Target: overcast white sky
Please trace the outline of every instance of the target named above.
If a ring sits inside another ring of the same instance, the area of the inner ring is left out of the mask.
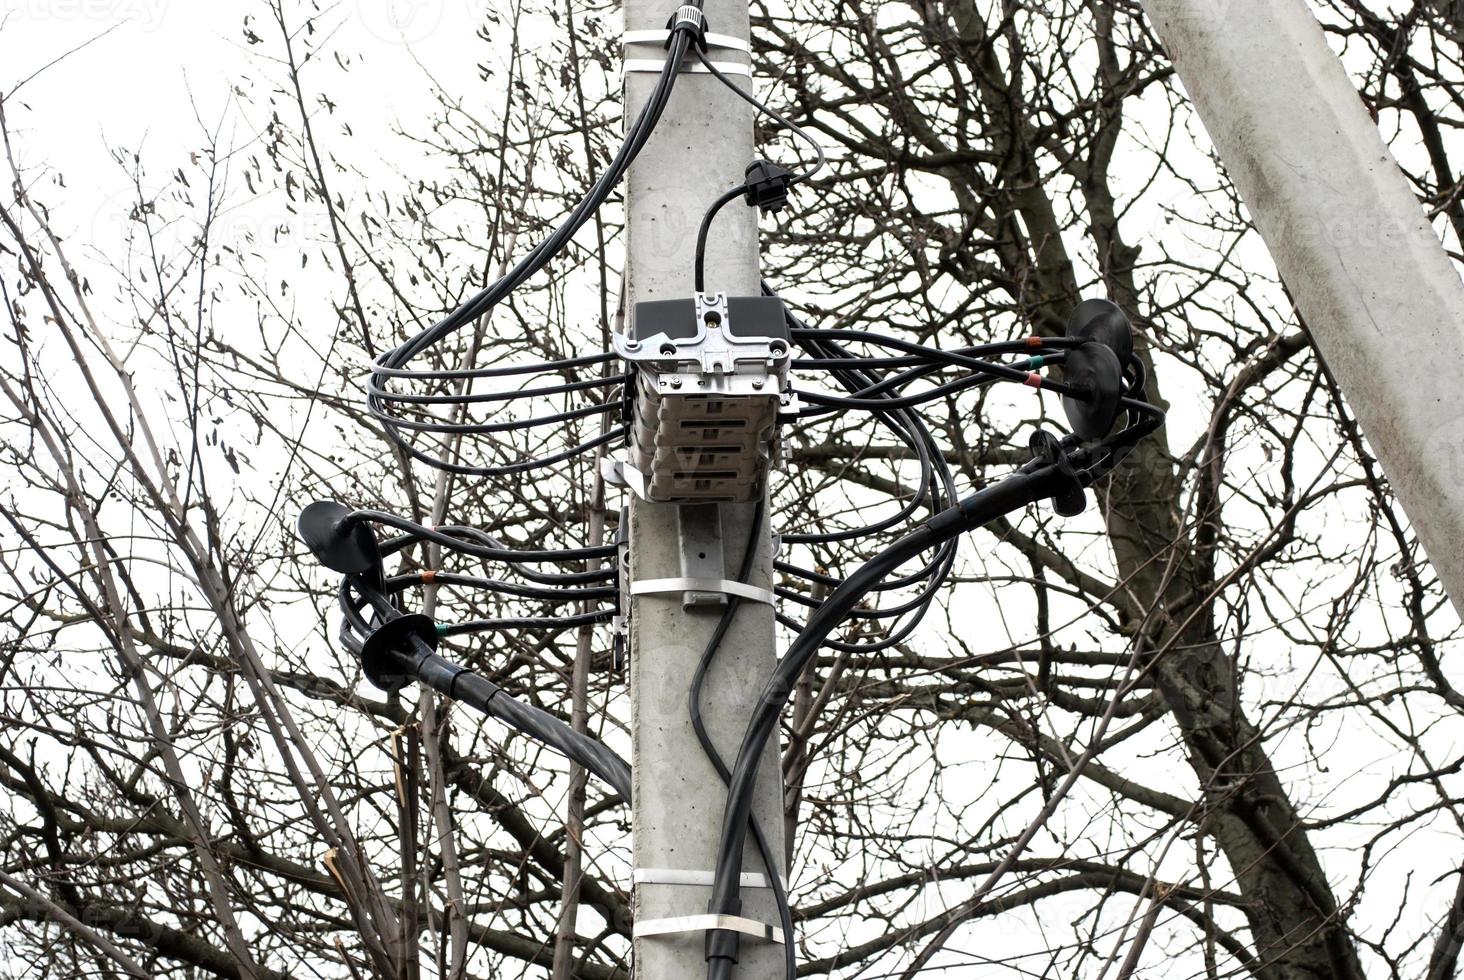
[[[19,132],[23,160],[50,164],[67,176],[70,193],[64,218],[100,208],[128,189],[126,176],[106,159],[107,146],[144,150],[144,163],[163,169],[199,143],[200,121],[211,128],[227,116],[238,85],[246,89],[263,75],[256,59],[261,49],[278,50],[263,0],[0,0],[0,91],[9,93],[40,69],[45,73],[21,87],[10,106],[11,124]],[[350,84],[330,88],[359,136],[371,138],[374,124],[384,137],[398,107],[422,104],[404,96],[414,87],[425,94],[428,84],[416,56],[443,82],[470,82],[477,77],[475,62],[483,53],[462,43],[482,24],[482,0],[342,0],[321,5],[319,21],[347,51],[359,51],[363,69],[350,72]],[[253,49],[246,39],[246,21],[251,16],[254,31],[271,42]],[[54,60],[85,44],[85,49],[48,68]],[[335,71],[335,65],[321,64],[319,71]]]

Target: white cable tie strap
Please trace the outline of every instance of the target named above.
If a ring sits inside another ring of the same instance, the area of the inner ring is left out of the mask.
[[[672,869],[643,868],[634,870],[633,880],[637,884],[704,886],[711,887],[714,883],[714,874],[709,871],[703,871]],[[764,875],[756,873],[741,873],[740,878],[740,888],[769,888],[768,880]]]
[[[663,47],[671,34],[668,30],[638,30],[624,32],[622,36],[623,45],[644,44],[654,44]],[[750,42],[733,36],[715,33],[707,33],[704,35],[708,48],[723,49],[737,51],[751,55]]]
[[[633,932],[635,938],[717,930],[727,930],[779,944],[785,943],[782,928],[739,916],[710,914],[702,914],[635,922]]]
[[[632,583],[631,595],[654,595],[687,592],[720,593],[772,606],[777,604],[773,591],[730,580],[681,577],[640,581]]]
[[[660,74],[665,68],[665,60],[633,59],[624,62],[622,70],[626,73],[645,73]],[[716,69],[726,75],[752,77],[752,67],[747,64],[731,62],[712,62]],[[709,74],[709,68],[698,62],[682,64],[679,70],[684,73]]]

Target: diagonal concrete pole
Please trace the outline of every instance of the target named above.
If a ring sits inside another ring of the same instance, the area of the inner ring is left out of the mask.
[[[1148,14],[1310,329],[1317,348],[1340,385],[1457,610],[1464,612],[1464,330],[1464,284],[1304,0],[1142,0]]]

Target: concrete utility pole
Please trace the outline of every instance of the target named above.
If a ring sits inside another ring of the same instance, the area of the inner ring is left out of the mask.
[[[687,980],[704,974],[704,930],[676,931],[678,918],[705,915],[726,793],[722,782],[701,751],[689,722],[687,694],[695,667],[722,611],[717,607],[684,609],[681,594],[637,595],[632,600],[631,678],[634,774],[633,851],[637,878],[635,960],[639,980]],[[709,74],[687,71],[679,79],[663,119],[628,175],[628,302],[691,298],[696,231],[703,212],[719,195],[740,184],[754,154],[752,109]],[[771,606],[743,601],[707,682],[705,716],[710,734],[730,765],[744,731],[748,712],[775,663],[775,631]],[[760,293],[756,210],[735,202],[719,215],[708,248],[707,291],[750,297]],[[640,582],[683,577],[681,506],[632,501],[630,539],[632,580]],[[725,578],[735,578],[749,536],[752,505],[712,505],[699,511],[702,532],[723,545]],[[776,855],[782,853],[782,784],[777,753],[770,751],[763,764],[756,811]],[[626,44],[626,119],[632,119],[650,94],[656,75],[635,69],[643,62],[661,63],[665,54],[657,41]],[[742,944],[739,980],[765,980],[782,976],[782,949],[773,942],[749,939]],[[736,0],[706,0],[708,31],[747,43],[749,10]],[[628,0],[624,6],[627,32],[662,31],[675,6],[667,0]],[[776,926],[776,909],[766,886],[747,890],[742,916]],[[771,588],[771,540],[765,529],[758,537],[750,585]],[[709,58],[719,64],[750,64],[748,53],[735,47],[713,48]],[[755,849],[749,841],[747,872],[762,873]]]
[[[1464,285],[1304,0],[1142,0],[1149,15],[1311,331],[1317,347],[1341,386],[1457,610],[1464,614],[1464,396]]]

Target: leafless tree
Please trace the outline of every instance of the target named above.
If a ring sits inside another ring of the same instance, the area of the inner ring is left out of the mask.
[[[829,147],[831,165],[766,232],[768,278],[810,323],[956,346],[1056,333],[1081,297],[1109,295],[1134,318],[1146,370],[1171,419],[1070,521],[1037,507],[966,542],[936,611],[904,642],[872,651],[882,619],[852,619],[798,691],[782,732],[801,974],[847,977],[981,976],[1454,977],[1464,930],[1460,735],[1464,696],[1449,679],[1460,625],[1134,0],[957,0],[890,4],[793,2],[753,6],[761,92]],[[0,203],[6,333],[0,368],[5,483],[0,493],[0,916],[7,976],[628,977],[631,917],[625,801],[546,750],[431,694],[381,695],[335,641],[334,585],[293,539],[293,516],[318,497],[486,530],[519,546],[555,548],[611,539],[619,513],[590,452],[534,476],[465,481],[420,465],[383,437],[360,399],[368,360],[443,315],[543,237],[602,165],[619,132],[616,10],[575,0],[511,0],[482,8],[471,91],[448,90],[429,64],[412,83],[430,103],[395,139],[411,166],[396,169],[355,135],[346,88],[372,64],[336,41],[341,11],[267,0],[242,28],[255,67],[221,125],[200,125],[195,153],[177,162],[117,150],[109,163],[132,181],[119,252],[68,229],[66,184],[81,178],[26,161],[23,88],[0,101],[10,186]],[[1312,2],[1450,252],[1464,261],[1459,132],[1464,123],[1464,10],[1445,0]],[[606,349],[619,309],[619,205],[610,205],[540,277],[425,361],[430,368],[546,360]],[[775,526],[837,531],[893,512],[914,493],[915,460],[867,420],[844,414],[794,427],[774,495]],[[510,692],[627,750],[626,678],[605,630],[563,626],[447,639],[446,648]],[[1020,462],[1043,405],[1003,387],[953,397],[927,414],[961,483],[978,487]],[[599,435],[601,414],[442,446],[457,457],[502,463],[551,454]],[[441,622],[564,614],[564,605],[436,587],[424,573],[422,603]],[[887,542],[895,529],[836,545],[790,544],[789,558],[839,577]],[[503,407],[499,421],[586,408],[594,390]],[[395,558],[403,575],[474,568],[428,548]],[[792,574],[780,583],[790,624],[822,595]],[[765,152],[792,165],[801,148],[769,123]],[[1453,366],[1420,365],[1421,378],[1448,384]]]

